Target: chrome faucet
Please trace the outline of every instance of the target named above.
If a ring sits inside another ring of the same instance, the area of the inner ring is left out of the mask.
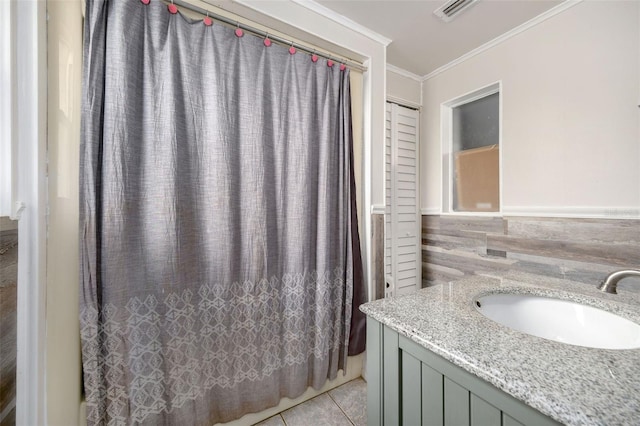
[[[597,288],[602,291],[613,294],[617,294],[617,290],[616,290],[618,282],[623,279],[629,277],[636,277],[640,278],[640,270],[629,269],[623,270],[615,271],[609,274],[606,278]]]

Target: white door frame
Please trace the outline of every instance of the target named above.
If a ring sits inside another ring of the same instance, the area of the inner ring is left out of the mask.
[[[13,103],[15,115],[12,128],[12,152],[16,157],[15,168],[12,172],[13,199],[14,203],[12,217],[18,220],[18,239],[17,323],[16,410],[16,425],[46,425],[45,364],[45,342],[46,334],[45,311],[47,195],[46,154],[47,98],[46,1],[10,1],[2,7],[9,7],[13,20],[10,42],[15,50]]]

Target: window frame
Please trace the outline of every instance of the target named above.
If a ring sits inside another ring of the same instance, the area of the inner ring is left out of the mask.
[[[499,80],[455,97],[441,104],[441,146],[442,160],[441,203],[441,214],[445,215],[501,217],[503,204],[503,142],[502,138],[503,106],[503,82]],[[453,109],[496,93],[499,97],[499,106],[498,129],[499,138],[498,142],[499,150],[499,195],[500,201],[497,212],[454,211],[453,204],[454,155],[453,148]]]

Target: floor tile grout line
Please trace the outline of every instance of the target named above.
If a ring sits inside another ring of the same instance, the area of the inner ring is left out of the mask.
[[[355,424],[349,416],[342,408],[338,403],[333,397],[330,393],[330,391],[328,391],[326,392],[329,397],[344,415],[350,423],[354,426],[355,426]]]
[[[281,417],[283,422],[286,426],[288,426],[285,420],[285,416],[282,414],[284,413],[291,410],[296,409],[294,408],[299,407],[304,404],[305,404],[322,395],[323,394],[320,394],[313,397],[303,401],[288,408],[276,414]],[[324,393],[328,393],[328,390],[327,392]]]
[[[330,394],[330,392],[335,390],[357,380],[362,377],[358,377],[342,384],[332,389],[326,391],[314,397],[293,406],[287,409],[275,414],[271,417],[279,416],[282,420],[285,426],[288,426],[283,413],[304,404],[325,394],[329,397],[332,401],[340,410],[351,424],[355,426],[355,423]]]

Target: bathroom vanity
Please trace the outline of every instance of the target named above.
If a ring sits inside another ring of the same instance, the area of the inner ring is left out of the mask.
[[[583,313],[579,306],[585,305],[603,310],[640,325],[640,294],[622,291],[617,295],[602,293],[593,285],[523,274],[512,274],[504,277],[472,277],[446,285],[434,286],[406,296],[378,300],[361,306],[361,310],[368,315],[367,340],[368,425],[551,425],[555,424],[584,425],[638,424],[640,420],[640,342],[627,344],[633,349],[604,349],[572,345],[520,332],[493,321],[481,314],[477,302],[483,296],[506,293],[567,300],[574,304],[579,319]],[[549,312],[549,326],[553,327],[556,312]]]

